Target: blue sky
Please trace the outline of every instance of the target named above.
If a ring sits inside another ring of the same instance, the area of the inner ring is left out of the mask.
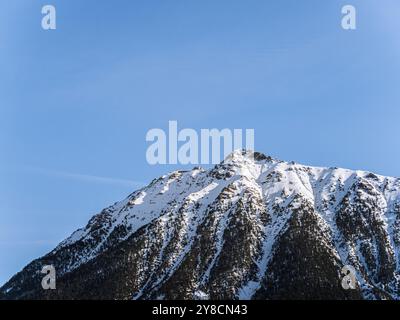
[[[255,149],[281,159],[322,166],[336,166],[373,171],[385,175],[400,176],[399,120],[400,116],[400,34],[400,3],[396,0],[302,0],[238,0],[200,1],[154,0],[148,1],[114,0],[56,1],[2,0],[0,8],[0,285],[32,259],[47,252],[76,229],[84,225],[91,216],[154,178],[180,166],[149,166],[146,161],[146,132],[153,127],[167,129],[169,120],[177,120],[181,128],[255,128]],[[350,3],[357,8],[357,31],[344,31],[341,27],[341,7]],[[51,3],[57,8],[57,31],[41,30],[41,7]]]

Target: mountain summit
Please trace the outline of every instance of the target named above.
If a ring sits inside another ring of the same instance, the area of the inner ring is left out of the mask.
[[[176,171],[154,180],[147,186],[134,192],[125,199],[105,209],[91,219],[85,227],[76,231],[48,254],[32,262],[8,281],[0,290],[0,299],[400,299],[400,179],[380,176],[372,173],[335,168],[318,168],[277,160],[257,152],[236,151],[210,170],[198,168],[188,171]],[[56,272],[56,290],[43,290],[41,286],[42,271],[44,265],[54,265]],[[345,290],[343,284],[343,266],[349,266],[355,270],[355,288]]]

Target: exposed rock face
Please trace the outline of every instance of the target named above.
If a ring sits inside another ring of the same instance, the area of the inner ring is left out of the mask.
[[[223,162],[208,171],[198,168],[185,172],[174,172],[155,180],[149,185],[103,211],[91,219],[86,227],[75,232],[47,255],[30,263],[0,289],[0,298],[5,299],[272,299],[400,299],[400,179],[379,176],[366,172],[332,168],[316,168],[276,160],[259,153],[236,151]],[[52,264],[57,270],[57,290],[43,290],[41,286],[41,267]],[[340,272],[346,264],[356,269],[356,289],[344,290],[341,284],[344,275]]]

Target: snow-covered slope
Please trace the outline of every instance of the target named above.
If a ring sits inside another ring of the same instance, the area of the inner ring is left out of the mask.
[[[333,168],[318,168],[280,161],[259,153],[235,151],[224,161],[210,170],[196,168],[190,171],[178,171],[154,180],[148,186],[133,193],[124,200],[116,203],[92,218],[85,228],[76,231],[47,255],[32,262],[0,289],[0,298],[100,298],[123,299],[289,299],[293,298],[326,299],[400,299],[400,179],[380,176],[367,172]],[[57,272],[57,290],[41,290],[41,267],[53,263]],[[353,290],[344,290],[341,285],[343,265],[350,265],[356,270],[357,288]]]

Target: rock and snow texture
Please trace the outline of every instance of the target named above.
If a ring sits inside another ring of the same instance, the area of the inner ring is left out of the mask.
[[[380,176],[368,172],[331,168],[318,168],[280,161],[259,153],[236,151],[220,164],[209,170],[198,168],[188,171],[178,171],[154,180],[146,187],[131,194],[124,200],[105,209],[90,220],[85,228],[76,231],[47,255],[30,263],[0,289],[0,299],[400,299],[400,179]],[[57,290],[45,290],[41,288],[41,266],[53,264],[57,272]],[[350,264],[356,271],[357,284],[355,290],[343,290],[341,268]]]

